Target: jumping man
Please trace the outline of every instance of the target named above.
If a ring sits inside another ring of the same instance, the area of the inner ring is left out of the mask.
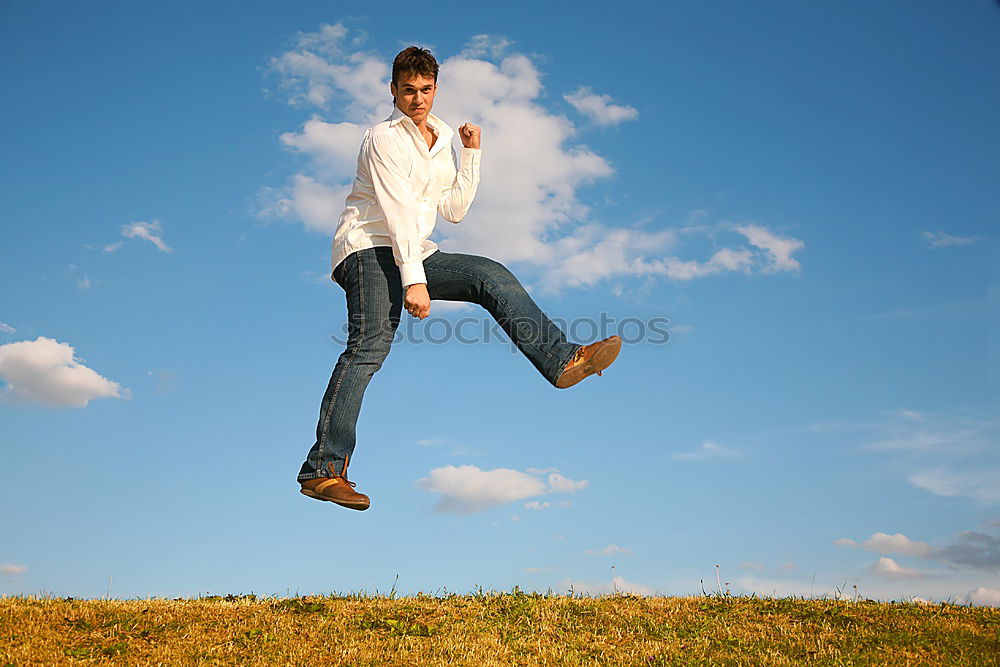
[[[356,425],[365,389],[387,356],[403,309],[420,320],[429,316],[431,300],[472,302],[485,308],[544,378],[556,388],[568,388],[592,374],[599,374],[615,360],[622,346],[617,335],[588,345],[571,343],[527,293],[514,275],[499,262],[477,255],[443,252],[429,239],[438,215],[455,224],[462,220],[473,202],[480,178],[481,128],[468,122],[457,129],[463,146],[457,155],[452,144],[454,130],[430,112],[437,91],[438,65],[431,52],[412,45],[398,54],[393,63],[390,90],[395,104],[390,117],[365,131],[358,159],[357,173],[332,242],[332,279],[345,290],[348,319],[348,341],[336,364],[321,403],[315,441],[297,477],[304,495],[361,511],[371,506],[369,497],[354,490],[355,483],[347,479],[347,468],[356,443]]]

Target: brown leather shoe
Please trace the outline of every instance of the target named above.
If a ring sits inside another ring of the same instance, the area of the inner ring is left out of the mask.
[[[603,340],[581,347],[566,365],[556,383],[556,388],[567,388],[572,386],[592,374],[602,375],[602,371],[612,364],[620,352],[622,342],[619,336],[613,335]]]
[[[346,476],[348,457],[345,457],[344,467],[340,475],[336,474],[332,463],[327,464],[332,476],[318,478],[302,481],[300,492],[315,499],[332,502],[351,509],[360,510],[366,510],[371,506],[369,497],[354,490],[356,484],[348,480]]]

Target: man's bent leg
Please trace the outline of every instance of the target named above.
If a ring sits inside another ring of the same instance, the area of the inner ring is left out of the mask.
[[[500,263],[486,257],[460,253],[448,253],[438,250],[423,261],[430,299],[472,302],[483,306],[493,317],[518,348],[550,384],[555,385],[563,369],[582,345],[569,342],[563,332],[539,307],[512,273]]]
[[[343,474],[345,461],[353,454],[356,442],[356,427],[364,392],[375,372],[379,370],[390,350],[393,336],[399,324],[403,298],[399,274],[391,255],[391,247],[358,250],[345,260],[343,271],[336,277],[346,294],[348,317],[348,339],[346,348],[338,359],[322,401],[315,441],[298,475],[298,481],[330,476],[328,465],[332,462],[335,474]]]

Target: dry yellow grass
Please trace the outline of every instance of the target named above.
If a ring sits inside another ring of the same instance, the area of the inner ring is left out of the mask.
[[[160,664],[401,665],[673,665],[696,664],[745,665],[1000,665],[1000,611],[994,608],[857,601],[708,596],[690,597],[578,597],[515,593],[481,595],[419,596],[402,598],[347,596],[259,599],[240,597],[189,599],[84,600],[0,597],[0,665],[112,663],[134,665]]]

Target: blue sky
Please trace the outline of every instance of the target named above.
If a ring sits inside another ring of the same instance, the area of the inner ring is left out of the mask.
[[[498,8],[445,2],[417,9],[398,2],[340,10],[332,3],[4,3],[0,11],[3,231],[0,294],[0,593],[127,597],[238,592],[270,594],[389,590],[463,592],[483,588],[685,595],[727,586],[734,593],[861,596],[1000,604],[1000,445],[997,242],[1000,87],[1000,6],[981,2],[655,3]],[[454,128],[467,121],[483,126],[482,180],[477,200],[459,226],[439,220],[434,238],[443,248],[502,260],[578,343],[613,334],[626,318],[669,320],[666,344],[628,328],[629,341],[611,369],[568,390],[554,390],[502,336],[486,342],[427,342],[460,321],[491,322],[479,307],[433,301],[428,321],[403,320],[401,338],[366,392],[350,474],[374,505],[355,513],[299,495],[295,476],[309,447],[346,318],[343,291],[328,279],[330,244],[364,128],[389,115],[388,73],[393,55],[414,42],[432,49],[442,66],[434,112]]]

